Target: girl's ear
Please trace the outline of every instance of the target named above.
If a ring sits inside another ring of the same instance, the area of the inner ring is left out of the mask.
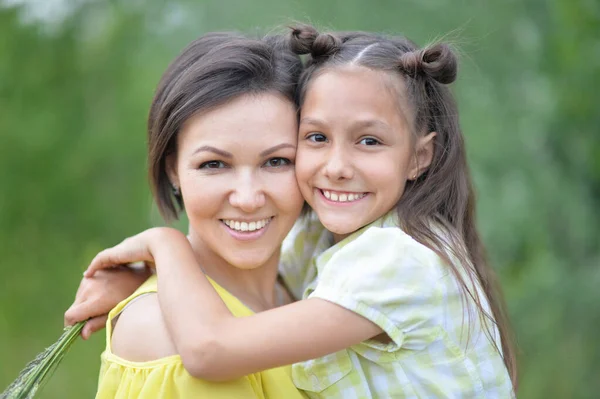
[[[165,160],[166,172],[172,185],[175,190],[180,190],[180,184],[177,171],[177,158],[174,152],[168,155],[167,155]]]
[[[430,133],[417,139],[415,150],[415,156],[410,170],[408,176],[409,180],[416,180],[430,165],[433,159],[434,151],[434,139],[437,134],[436,132],[430,132]]]

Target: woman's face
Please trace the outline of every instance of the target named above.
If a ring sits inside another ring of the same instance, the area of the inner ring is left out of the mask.
[[[294,168],[297,137],[296,111],[292,103],[274,94],[265,93],[258,95],[245,95],[213,110],[193,116],[184,125],[178,136],[176,158],[169,161],[171,180],[180,188],[190,225],[190,236],[192,244],[212,253],[234,267],[245,269],[254,269],[279,256],[280,245],[298,217],[304,202],[297,185]]]

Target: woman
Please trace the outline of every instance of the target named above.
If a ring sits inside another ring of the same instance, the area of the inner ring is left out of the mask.
[[[150,110],[148,125],[149,172],[155,198],[162,214],[168,220],[174,218],[184,209],[189,220],[188,240],[196,260],[230,310],[237,316],[245,316],[289,302],[291,298],[277,281],[277,269],[281,244],[300,213],[303,203],[294,174],[297,125],[294,91],[301,67],[298,57],[285,50],[281,40],[275,37],[253,40],[230,34],[209,34],[191,43],[173,62],[162,77]],[[103,356],[97,398],[157,397],[266,398],[301,398],[291,381],[288,369],[281,368],[269,370],[224,383],[216,383],[192,378],[185,370],[187,358],[181,358],[166,326],[169,310],[160,308],[157,298],[160,283],[154,275],[132,295],[110,312],[107,327],[107,346]],[[170,254],[154,254],[157,260]],[[226,161],[215,161],[215,154]],[[157,234],[154,239],[164,238]]]

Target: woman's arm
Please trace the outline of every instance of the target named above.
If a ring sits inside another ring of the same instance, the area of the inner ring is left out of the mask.
[[[126,306],[116,320],[111,338],[112,353],[128,361],[145,362],[154,360],[177,354],[177,350],[171,338],[163,318],[156,293],[150,293],[137,298]]]
[[[159,288],[159,301],[169,332],[187,370],[195,377],[211,380],[227,380],[262,370],[320,357],[340,350],[381,334],[382,330],[372,322],[349,310],[322,299],[309,299],[247,317],[237,318],[232,315],[204,275],[185,236],[174,229],[152,229],[98,255],[86,273],[91,274],[96,270],[109,267],[113,264],[130,262],[137,256],[156,265]],[[137,242],[136,238],[142,239],[144,243]]]

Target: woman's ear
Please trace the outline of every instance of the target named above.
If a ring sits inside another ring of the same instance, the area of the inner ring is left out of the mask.
[[[177,158],[175,153],[170,153],[172,154],[167,155],[165,160],[166,172],[168,176],[170,182],[174,189],[174,190],[179,191],[180,189],[180,184],[178,175],[177,170]]]
[[[412,166],[408,174],[409,180],[415,180],[424,172],[425,172],[432,162],[434,153],[434,139],[437,134],[436,132],[431,132],[428,134],[418,138],[415,147],[415,155]]]

